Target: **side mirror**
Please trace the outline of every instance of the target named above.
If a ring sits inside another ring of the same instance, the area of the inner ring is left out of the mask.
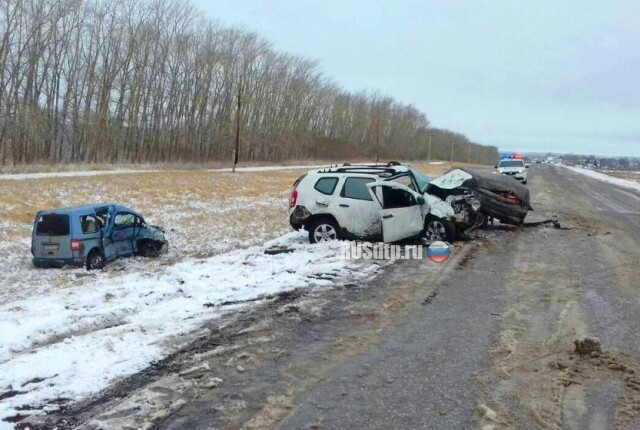
[[[420,205],[424,205],[426,202],[424,198],[422,196],[418,196],[417,199],[417,203]]]
[[[497,165],[493,165],[495,166],[493,167],[497,169],[499,167]]]

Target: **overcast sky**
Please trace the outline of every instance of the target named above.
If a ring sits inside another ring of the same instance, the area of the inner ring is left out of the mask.
[[[403,102],[412,104],[425,112],[434,127],[448,128],[465,134],[474,141],[498,146],[501,150],[569,152],[640,156],[640,1],[544,0],[533,1],[413,0],[196,0],[196,4],[209,16],[222,24],[238,26],[257,33],[273,43],[276,49],[318,60],[324,73],[348,91],[379,90]]]

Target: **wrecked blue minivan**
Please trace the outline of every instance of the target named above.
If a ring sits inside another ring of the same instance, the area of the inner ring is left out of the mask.
[[[120,257],[139,255],[147,257],[156,257],[167,251],[168,246],[163,229],[159,227],[148,225],[142,216],[133,210],[123,206],[112,204],[98,204],[60,209],[41,211],[37,213],[33,227],[31,251],[33,256],[33,262],[36,267],[60,267],[66,265],[86,266],[87,270],[100,269],[108,262]]]

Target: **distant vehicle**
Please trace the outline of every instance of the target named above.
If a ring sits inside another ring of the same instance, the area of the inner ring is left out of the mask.
[[[525,168],[530,168],[532,163],[530,159],[526,157],[523,157],[524,165],[525,163]]]
[[[296,181],[291,195],[289,213],[291,226],[297,230],[304,228],[309,232],[309,241],[313,243],[337,239],[381,240],[391,242],[422,236],[428,241],[442,240],[453,242],[456,238],[456,227],[454,223],[464,215],[456,213],[451,204],[424,192],[431,178],[411,167],[394,162],[384,166],[364,165],[353,165],[311,170]]]
[[[529,210],[531,210],[529,192],[527,188],[511,178],[503,175],[497,175],[483,171],[468,169],[454,169],[430,182],[427,192],[443,199],[448,199],[452,196],[470,193],[479,200],[480,204],[479,212],[485,216],[485,222],[490,218],[495,218],[504,223],[517,225],[522,224]]]
[[[168,245],[162,228],[148,225],[142,216],[133,210],[123,206],[111,204],[98,204],[43,211],[37,213],[34,223],[31,250],[33,257],[33,262],[36,267],[60,267],[66,265],[86,266],[87,270],[100,269],[109,261],[122,257],[137,255],[148,257],[155,257],[167,251]]]
[[[502,159],[495,167],[500,174],[512,176],[517,180],[524,184],[527,184],[528,176],[524,160],[520,159]]]
[[[537,164],[541,164],[543,162],[541,161],[542,160],[536,159],[533,161]]]

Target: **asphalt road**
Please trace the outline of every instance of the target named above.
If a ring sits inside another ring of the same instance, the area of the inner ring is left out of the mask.
[[[298,291],[204,328],[200,335],[182,351],[94,399],[43,419],[30,428],[108,428],[211,429],[215,428],[348,429],[572,428],[579,429],[640,428],[640,333],[640,245],[640,195],[557,167],[537,164],[531,168],[529,185],[535,210],[528,217],[527,222],[558,215],[563,229],[546,226],[513,228],[494,225],[473,241],[453,248],[452,258],[440,265],[426,261],[404,261],[393,265],[371,285],[349,285],[328,291]],[[574,352],[574,341],[587,336],[597,336],[603,351],[584,356]]]

